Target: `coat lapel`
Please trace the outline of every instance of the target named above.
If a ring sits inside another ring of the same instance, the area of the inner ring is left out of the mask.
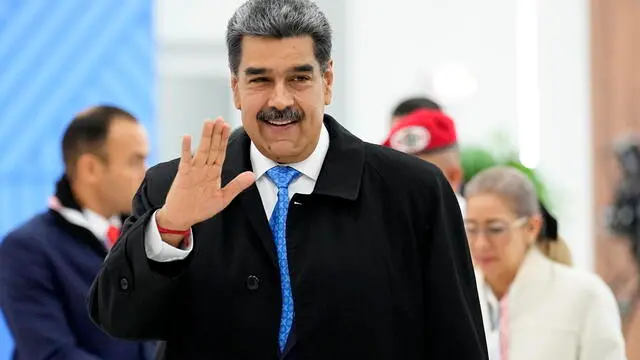
[[[273,236],[267,218],[257,187],[254,184],[240,195],[243,208],[258,235],[274,266],[278,267],[275,244],[273,240]]]
[[[330,145],[314,190],[314,194],[335,197],[350,200],[356,200],[360,191],[365,158],[363,142],[345,129],[334,119],[328,115],[324,115],[324,123],[330,135]],[[261,241],[274,266],[278,267],[276,251],[270,228],[258,190],[255,184],[238,196],[245,213]],[[252,171],[250,156],[250,150],[251,140],[243,128],[238,128],[231,135],[227,149],[227,156],[223,166],[222,181],[223,187],[243,171]]]
[[[516,276],[507,293],[510,312],[510,321],[514,321],[523,312],[529,311],[540,303],[540,299],[545,296],[553,271],[553,263],[548,259],[536,248],[532,247],[528,252]],[[489,315],[486,300],[484,276],[480,269],[475,269],[477,285],[483,318],[486,332],[489,319]]]
[[[255,184],[253,185],[240,194],[237,199],[240,201],[244,213],[248,218],[258,236],[274,267],[278,266],[275,246],[272,235],[258,190]],[[246,171],[252,171],[250,159],[250,139],[243,128],[239,128],[233,132],[229,140],[226,159],[223,165],[222,178],[222,185],[225,186],[239,174]]]
[[[515,321],[520,314],[531,311],[541,303],[541,299],[548,294],[548,288],[551,283],[551,278],[553,274],[553,262],[547,258],[534,246],[529,251],[523,263],[510,288],[509,293],[510,315],[511,321]]]

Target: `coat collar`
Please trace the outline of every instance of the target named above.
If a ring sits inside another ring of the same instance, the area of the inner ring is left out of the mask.
[[[551,279],[553,275],[553,262],[547,258],[533,245],[528,252],[516,276],[507,293],[510,311],[510,317],[512,321],[522,312],[521,310],[531,309],[537,306],[545,295]],[[487,304],[487,298],[485,277],[481,270],[476,268],[475,271],[478,291],[481,304],[481,309],[485,324],[485,331],[487,331],[487,322],[489,314],[489,310]]]
[[[55,196],[59,202],[62,207],[73,209],[78,211],[82,211],[82,208],[76,199],[73,193],[70,182],[67,175],[63,175],[57,182],[55,188]]]
[[[115,225],[119,227],[123,224],[127,216],[126,214],[110,219],[105,219],[91,210],[85,209],[78,202],[74,194],[69,180],[67,176],[63,175],[57,182],[55,188],[55,195],[49,199],[49,212],[52,214],[58,225],[65,229],[77,240],[88,245],[99,254],[104,256],[109,247],[107,243],[106,235],[109,225]]]
[[[360,191],[365,156],[364,151],[364,143],[345,129],[334,119],[328,115],[324,115],[324,124],[329,134],[329,146],[312,195],[319,195],[348,200],[356,200]],[[238,200],[259,238],[274,267],[277,268],[277,257],[271,231],[257,187],[253,184],[238,196]],[[251,141],[245,130],[241,128],[234,131],[230,137],[227,149],[227,156],[223,166],[222,175],[222,183],[224,187],[241,172],[252,171],[250,157],[250,149]]]
[[[350,200],[356,200],[360,190],[365,156],[363,142],[340,125],[335,119],[328,115],[324,115],[324,124],[329,134],[329,148],[325,157],[313,194],[330,196]],[[227,158],[223,166],[223,185],[227,183],[244,171],[251,171],[250,152],[251,141],[245,130],[241,128],[233,132],[229,142]]]
[[[56,183],[55,188],[55,193],[54,197],[50,201],[50,207],[55,209],[55,207],[60,206],[63,208],[65,208],[77,211],[83,213],[84,210],[77,200],[74,194],[69,180],[67,175],[63,175]],[[121,224],[123,224],[128,216],[128,214],[122,214],[119,216]]]
[[[104,240],[94,232],[84,215],[82,208],[73,194],[69,180],[65,174],[57,182],[55,188],[55,195],[49,199],[49,212],[60,228],[64,229],[77,241],[90,247],[94,252],[103,257],[106,256],[108,250]]]

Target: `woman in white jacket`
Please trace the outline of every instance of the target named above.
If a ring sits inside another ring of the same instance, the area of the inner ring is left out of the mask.
[[[516,169],[505,167],[494,167],[478,174],[465,186],[465,196],[467,203],[465,222],[476,274],[485,329],[491,360],[626,360],[618,308],[612,292],[600,278],[593,274],[577,270],[552,261],[543,255],[535,244],[542,225],[539,206],[534,187],[530,180]]]

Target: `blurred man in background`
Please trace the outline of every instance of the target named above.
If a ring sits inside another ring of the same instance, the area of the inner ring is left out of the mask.
[[[403,117],[400,117],[392,128],[384,143],[385,146],[410,154],[414,155],[439,167],[456,193],[461,210],[464,214],[464,200],[459,193],[464,179],[457,139],[457,135],[455,125],[452,119],[439,109],[418,109]]]
[[[392,113],[391,124],[392,127],[403,117],[417,110],[422,109],[438,110],[442,110],[442,107],[436,102],[426,97],[413,97],[404,100],[398,104]]]
[[[56,185],[56,195],[51,199],[49,210],[36,216],[20,227],[9,233],[0,246],[0,305],[15,341],[14,359],[135,360],[152,359],[153,345],[116,340],[105,334],[91,322],[86,309],[85,301],[88,290],[110,248],[118,237],[123,215],[131,212],[132,199],[145,174],[145,162],[149,149],[147,137],[141,124],[128,112],[112,106],[97,106],[89,109],[77,115],[66,129],[62,143],[65,172]]]

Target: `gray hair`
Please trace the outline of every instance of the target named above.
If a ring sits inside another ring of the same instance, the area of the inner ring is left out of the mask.
[[[249,0],[239,7],[228,22],[226,38],[227,42],[229,67],[233,74],[237,74],[240,62],[242,41],[244,36],[257,36],[281,39],[290,37],[309,36],[313,39],[315,56],[323,72],[326,70],[331,56],[332,40],[332,32],[329,22],[324,14],[315,3],[309,0]]]
[[[527,217],[540,214],[540,208],[535,188],[531,180],[524,174],[520,171],[514,168],[506,166],[495,166],[480,172],[471,179],[465,186],[464,195],[469,198],[476,195],[487,194],[497,195],[507,201],[514,213],[519,217]]]

